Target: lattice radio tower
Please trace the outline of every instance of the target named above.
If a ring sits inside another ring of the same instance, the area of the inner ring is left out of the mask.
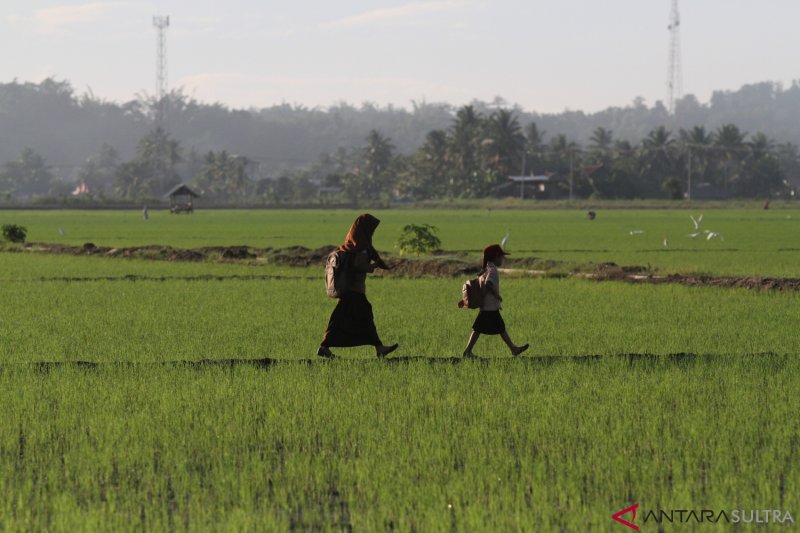
[[[682,77],[680,43],[680,18],[678,8],[678,0],[672,0],[672,4],[668,29],[670,33],[670,42],[667,85],[667,107],[669,112],[674,115],[676,101],[682,97]]]
[[[153,25],[156,29],[157,33],[156,79],[156,113],[155,120],[157,128],[163,128],[166,120],[167,73],[166,38],[166,31],[169,26],[169,16],[153,16]]]

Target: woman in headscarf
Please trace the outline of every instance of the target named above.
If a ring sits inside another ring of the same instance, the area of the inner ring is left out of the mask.
[[[482,271],[479,277],[481,288],[484,294],[484,300],[479,313],[473,324],[473,329],[466,348],[463,354],[464,357],[474,357],[472,350],[481,334],[494,335],[499,334],[510,350],[513,356],[517,356],[529,348],[529,343],[521,346],[514,344],[508,333],[503,319],[500,313],[502,298],[500,294],[500,283],[498,267],[502,266],[506,253],[499,244],[493,244],[486,247],[483,251]]]
[[[330,347],[349,347],[367,345],[375,346],[377,357],[384,357],[396,349],[398,344],[386,346],[381,342],[376,329],[371,305],[365,296],[365,287],[366,275],[377,268],[390,269],[372,245],[372,238],[380,220],[369,214],[362,214],[353,222],[343,244],[337,249],[350,254],[347,290],[340,298],[331,316],[317,355],[324,357],[333,357]]]

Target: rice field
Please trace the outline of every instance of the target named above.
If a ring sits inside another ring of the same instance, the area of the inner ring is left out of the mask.
[[[401,348],[387,360],[377,360],[371,348],[344,349],[332,362],[313,357],[334,301],[324,296],[321,269],[214,262],[193,263],[5,252],[0,257],[0,531],[285,531],[627,531],[610,515],[636,502],[644,509],[779,509],[800,516],[800,362],[797,292],[631,284],[570,279],[503,278],[504,316],[513,339],[532,344],[524,357],[511,358],[499,338],[480,338],[476,360],[459,361],[474,314],[455,307],[462,279],[385,277],[367,280],[383,342],[400,342]],[[649,264],[662,271],[800,277],[800,216],[789,210],[715,210],[704,213],[704,222],[726,240],[691,240],[689,211],[609,211],[588,222],[579,211],[376,211],[383,222],[376,235],[376,247],[389,253],[403,224],[418,222],[438,225],[444,249],[474,252],[509,231],[512,254],[577,261]],[[243,244],[262,247],[320,246],[339,243],[355,213],[311,211],[213,211],[178,218],[154,211],[146,223],[137,212],[2,212],[0,222],[27,225],[31,241],[114,246],[161,244],[185,247]],[[727,531],[730,523],[664,524],[688,530]],[[639,515],[635,521],[644,531],[660,530]]]

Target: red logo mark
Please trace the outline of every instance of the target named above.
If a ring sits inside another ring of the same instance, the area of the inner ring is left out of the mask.
[[[617,512],[612,515],[612,519],[634,530],[635,531],[639,531],[640,528],[633,523],[632,522],[636,517],[637,510],[640,504],[637,503],[629,507],[621,510]],[[628,513],[632,513],[631,521],[630,522],[622,518],[620,518]]]

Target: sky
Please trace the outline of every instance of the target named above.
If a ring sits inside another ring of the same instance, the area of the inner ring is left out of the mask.
[[[613,106],[627,106],[640,96],[648,106],[667,97],[670,0],[280,0],[88,1],[0,0],[0,82],[39,82],[48,77],[69,81],[78,93],[90,92],[97,98],[121,103],[156,92],[156,31],[152,24],[154,14],[171,17],[166,36],[168,86],[206,103],[218,102],[232,108],[260,108],[282,103],[324,108],[341,102],[410,108],[414,102],[465,104],[475,99],[492,102],[497,96],[530,112],[557,113],[567,110],[597,111]],[[714,90],[736,90],[746,84],[772,80],[787,85],[800,77],[800,0],[680,0],[680,36],[683,91],[706,103]]]

